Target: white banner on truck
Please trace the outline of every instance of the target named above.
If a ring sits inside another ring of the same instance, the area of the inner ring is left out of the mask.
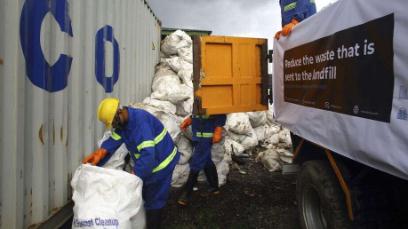
[[[407,4],[405,0],[388,1],[374,0],[340,0],[296,26],[289,37],[274,41],[274,66],[273,82],[274,110],[277,121],[299,136],[359,162],[408,180],[408,46],[406,40],[408,33],[408,24]]]

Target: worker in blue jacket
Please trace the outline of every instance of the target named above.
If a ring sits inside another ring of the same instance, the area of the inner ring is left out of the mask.
[[[210,186],[209,193],[214,194],[218,194],[219,192],[218,176],[216,168],[211,158],[211,152],[212,144],[220,142],[222,138],[222,128],[225,124],[226,119],[226,115],[192,115],[184,120],[180,127],[183,131],[190,125],[192,125],[193,138],[192,136],[194,150],[190,162],[190,171],[189,176],[182,193],[177,203],[183,206],[187,206],[190,200],[195,183],[196,185],[198,174],[203,168],[207,179]]]
[[[279,39],[281,35],[288,36],[292,30],[294,26],[300,22],[316,13],[316,8],[314,0],[280,0],[281,13],[282,21],[282,30],[276,33],[275,38]]]
[[[126,145],[134,162],[133,173],[143,180],[143,185],[142,194],[144,201],[144,205],[146,212],[146,223],[148,229],[155,228],[160,228],[161,218],[161,211],[167,202],[173,171],[178,161],[180,156],[171,137],[160,121],[155,117],[144,110],[127,107],[119,108],[119,100],[115,98],[107,98],[101,101],[98,110],[98,119],[104,123],[107,128],[113,128],[111,137],[103,142],[100,148],[83,160],[84,163],[91,163],[96,166],[101,160],[111,156],[119,148],[122,143]]]

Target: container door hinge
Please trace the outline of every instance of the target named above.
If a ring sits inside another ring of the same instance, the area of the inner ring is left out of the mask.
[[[268,50],[267,57],[267,59],[268,63],[272,63],[273,61],[273,50]]]

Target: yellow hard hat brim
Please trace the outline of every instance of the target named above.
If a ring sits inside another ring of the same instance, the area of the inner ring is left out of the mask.
[[[114,98],[104,98],[100,103],[97,112],[98,119],[105,124],[105,128],[110,129],[112,128],[112,123],[117,111],[119,108],[120,101],[118,99]]]

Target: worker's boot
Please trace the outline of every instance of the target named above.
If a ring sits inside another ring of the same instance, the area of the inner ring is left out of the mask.
[[[195,183],[196,185],[198,174],[200,173],[190,171],[188,179],[183,189],[183,191],[177,202],[179,205],[186,206],[189,204],[193,190]]]
[[[211,163],[205,167],[204,170],[206,177],[210,187],[208,190],[208,194],[211,194],[216,195],[220,193],[219,188],[219,184],[217,170],[215,165],[213,164],[215,163]]]
[[[149,229],[160,229],[161,225],[161,213],[162,209],[154,209],[150,210],[146,210],[146,228]]]

